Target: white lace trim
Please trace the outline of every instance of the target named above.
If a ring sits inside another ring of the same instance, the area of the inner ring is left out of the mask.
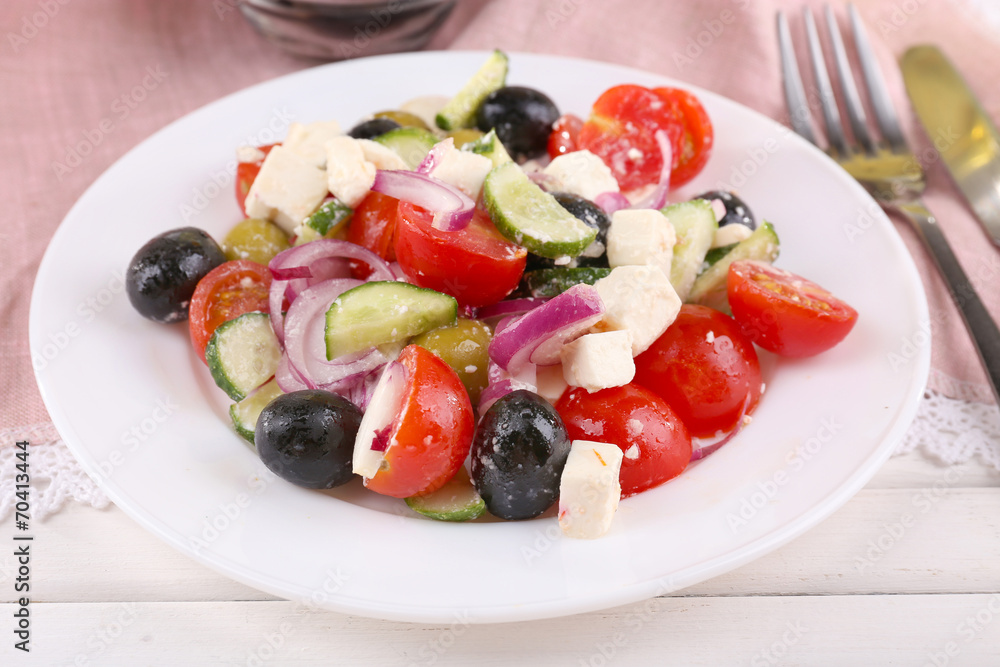
[[[30,519],[42,520],[61,509],[67,501],[73,501],[99,509],[107,507],[111,501],[82,469],[59,436],[51,421],[19,428],[0,431],[0,521],[4,521],[12,512],[17,501],[16,492],[17,463],[17,453],[23,451],[15,445],[19,441],[28,441],[28,473],[30,477]]]
[[[31,479],[31,518],[41,520],[58,511],[70,500],[102,510],[110,503],[109,499],[83,470],[69,451],[51,423],[42,423],[25,427],[0,431],[0,522],[4,521],[13,511],[16,500],[17,449],[15,442],[29,440],[29,468]],[[949,465],[965,462],[977,456],[985,463],[1000,471],[1000,410],[997,405],[952,399],[928,390],[919,403],[917,415],[896,451],[896,455],[919,450],[927,456]]]

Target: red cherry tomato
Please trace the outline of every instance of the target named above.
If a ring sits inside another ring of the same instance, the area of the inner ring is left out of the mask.
[[[404,201],[399,207],[395,241],[396,258],[404,274],[417,285],[453,295],[461,305],[477,307],[495,303],[505,297],[518,285],[526,263],[527,253],[525,249],[506,240],[498,232],[485,211],[477,209],[470,224],[460,231],[448,232],[432,228],[432,213]]]
[[[721,312],[700,305],[683,305],[677,318],[660,338],[635,359],[636,371],[635,382],[652,390],[672,406],[694,437],[707,437],[732,430],[743,415],[751,412],[760,400],[762,380],[757,355],[752,344],[741,332],[736,322]]]
[[[584,388],[572,388],[564,393],[555,406],[565,424],[570,438],[604,442],[617,445],[624,453],[620,476],[623,497],[630,496],[658,485],[679,475],[689,463],[692,453],[692,442],[685,425],[665,401],[649,390],[634,383],[590,393]]]
[[[587,149],[602,158],[612,171],[622,190],[626,191],[658,182],[662,165],[662,154],[655,139],[655,131],[663,129],[667,134],[676,154],[684,128],[682,114],[675,104],[669,103],[654,91],[638,85],[626,84],[607,89],[595,102],[590,117],[580,130],[577,143],[580,149]]]
[[[441,487],[457,473],[470,451],[474,430],[474,416],[468,394],[455,371],[434,354],[415,344],[405,348],[398,359],[406,370],[406,389],[400,412],[394,420],[383,462],[378,472],[364,483],[368,488],[381,494],[402,498],[433,492]]]
[[[661,87],[653,91],[674,108],[682,119],[683,130],[677,142],[672,144],[673,154],[671,176],[671,187],[680,186],[690,181],[701,171],[709,159],[714,139],[713,127],[705,109],[694,95],[681,89]]]
[[[806,357],[826,351],[844,339],[856,323],[858,315],[856,310],[820,286],[792,273],[759,261],[739,260],[730,265],[727,281],[727,292],[734,318],[748,337],[764,349],[789,357]]]
[[[565,114],[555,121],[548,139],[547,150],[549,157],[553,159],[558,156],[578,150],[577,142],[579,133],[585,121],[573,114]]]
[[[245,204],[245,200],[247,195],[263,164],[264,158],[254,162],[238,162],[235,185],[237,202],[242,213],[246,217]],[[263,153],[265,158],[270,151],[274,146],[281,145],[277,143],[258,147],[258,149]]]
[[[228,261],[215,268],[199,281],[190,302],[189,329],[192,343],[200,358],[205,362],[205,349],[213,333],[221,324],[248,312],[269,312],[269,291],[272,278],[267,267],[249,260]]]
[[[395,251],[392,243],[397,217],[398,199],[373,191],[368,194],[354,210],[348,229],[347,240],[366,248],[388,262],[395,261]],[[371,273],[371,268],[362,262],[351,261],[352,273],[357,279],[366,279]]]

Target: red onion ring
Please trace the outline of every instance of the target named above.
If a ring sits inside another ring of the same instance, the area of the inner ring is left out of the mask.
[[[508,299],[480,308],[477,313],[479,319],[488,319],[523,314],[541,305],[550,299],[547,298],[525,297],[524,298]]]
[[[659,147],[663,161],[659,180],[655,188],[645,197],[631,207],[637,209],[661,209],[666,204],[666,200],[669,189],[672,164],[672,148],[669,138],[664,130],[660,129],[655,132],[654,137]]]
[[[628,208],[632,205],[627,198],[620,192],[614,191],[610,191],[597,195],[594,200],[594,203],[610,216],[616,211]]]
[[[475,203],[472,199],[456,188],[440,180],[421,173],[399,170],[378,170],[371,190],[409,202],[433,212],[432,226],[442,231],[458,231],[468,226],[474,214]]]

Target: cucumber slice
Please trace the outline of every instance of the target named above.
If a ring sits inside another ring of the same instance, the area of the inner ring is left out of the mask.
[[[509,154],[497,136],[493,128],[488,133],[476,140],[463,145],[461,149],[470,151],[477,154],[490,158],[494,167],[513,161]]]
[[[296,246],[325,237],[333,238],[347,226],[353,213],[352,209],[336,199],[332,199],[322,205],[299,225],[294,230],[296,235],[295,242]]]
[[[374,141],[389,148],[399,155],[411,170],[416,168],[426,156],[433,145],[440,140],[437,136],[425,129],[414,127],[400,127],[373,138]]]
[[[729,252],[736,247],[737,243],[733,243],[727,245],[710,249],[706,254],[703,262],[702,271],[703,272],[719,261]]]
[[[553,196],[545,192],[528,178],[517,164],[509,162],[492,169],[485,179],[483,194],[487,209],[494,224],[502,235],[532,252],[543,257],[554,258],[565,256],[575,257],[585,250],[596,237],[597,230],[588,226],[562,207]]]
[[[436,114],[435,121],[438,127],[444,130],[453,130],[474,126],[477,109],[485,98],[492,92],[504,86],[508,70],[508,56],[500,50],[495,50],[475,74],[468,80],[460,91]]]
[[[437,520],[458,522],[476,519],[484,513],[486,508],[483,500],[474,487],[465,468],[461,468],[455,476],[440,489],[427,495],[410,497],[405,499],[406,504],[414,511],[424,516]]]
[[[727,296],[727,279],[729,267],[732,262],[743,259],[752,259],[772,263],[778,256],[780,249],[779,239],[772,225],[764,220],[751,236],[740,242],[721,259],[714,264],[697,278],[688,296],[688,301],[709,306],[726,313],[731,314]]]
[[[284,393],[273,378],[241,401],[230,406],[229,413],[237,433],[252,444],[254,443],[255,430],[257,421],[262,410],[275,398]]]
[[[674,204],[661,209],[675,229],[677,239],[673,251],[670,277],[670,281],[681,300],[685,301],[697,276],[701,271],[703,261],[712,244],[718,226],[714,212],[709,201],[698,199],[690,201]]]
[[[576,284],[584,284],[593,285],[596,281],[608,276],[611,272],[611,268],[591,267],[560,267],[556,268],[534,270],[524,274],[523,280],[525,288],[532,297],[545,298],[557,296]]]
[[[457,323],[457,301],[451,296],[432,290],[397,281],[375,281],[347,290],[335,299],[327,312],[325,334],[328,360],[384,344],[401,342],[437,327]]]
[[[277,368],[281,353],[279,344],[271,326],[268,313],[250,312],[228,321],[219,326],[213,334],[205,350],[205,357],[210,371],[217,385],[235,401],[241,401],[273,376]]]

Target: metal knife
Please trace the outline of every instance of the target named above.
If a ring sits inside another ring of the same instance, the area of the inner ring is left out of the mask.
[[[1000,134],[961,76],[938,48],[927,44],[909,48],[901,59],[900,64],[906,89],[920,121],[951,176],[995,244],[1000,245]]]

